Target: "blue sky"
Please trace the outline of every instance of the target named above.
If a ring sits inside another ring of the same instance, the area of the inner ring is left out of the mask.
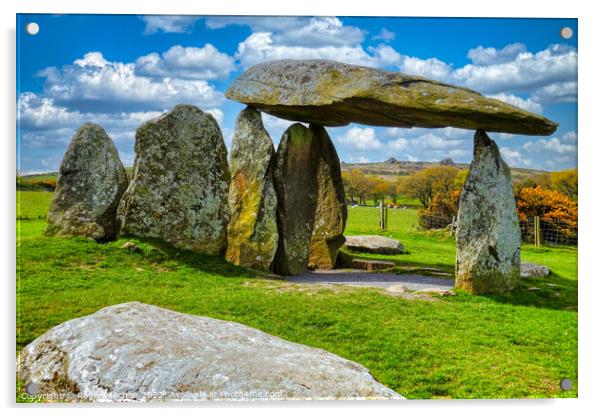
[[[88,120],[102,125],[113,139],[126,166],[133,163],[135,130],[142,122],[155,117],[179,103],[193,104],[215,115],[229,148],[236,116],[245,106],[224,98],[223,93],[230,83],[248,67],[268,60],[288,58],[323,58],[414,74],[472,88],[484,94],[544,115],[560,124],[556,133],[550,137],[492,134],[510,166],[552,170],[576,167],[577,160],[577,19],[490,19],[319,17],[149,16],[119,15],[18,15],[17,20],[17,131],[19,167],[25,173],[58,170],[62,156],[77,127]],[[392,156],[400,160],[436,161],[449,157],[458,162],[471,162],[473,131],[457,129],[411,129],[383,128],[351,124],[347,127],[327,128],[342,160],[348,162],[377,162]],[[283,132],[291,122],[264,115],[264,123],[276,146]],[[39,24],[40,32],[33,37],[25,32],[25,25],[33,21]],[[572,29],[573,37],[565,40],[559,33],[564,26]]]

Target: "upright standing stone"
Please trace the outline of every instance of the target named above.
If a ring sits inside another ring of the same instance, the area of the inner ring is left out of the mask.
[[[512,185],[510,169],[502,159],[496,144],[481,129],[475,133],[473,160],[460,197],[457,234],[456,286],[475,294],[501,293],[515,288],[520,278],[520,258],[521,236]]]
[[[316,211],[310,249],[309,265],[310,269],[334,269],[339,249],[345,242],[344,232],[347,218],[347,211],[344,187],[341,174],[340,163],[336,150],[325,128],[319,125],[309,125],[311,130],[320,147],[317,174],[317,182],[318,190]]]
[[[276,251],[278,240],[278,232],[276,218],[277,199],[273,181],[273,165],[275,161],[275,154],[272,140],[263,126],[260,113],[252,107],[247,107],[238,115],[230,155],[230,169],[232,177],[229,193],[230,222],[228,226],[228,248],[225,257],[235,264],[247,267],[269,270]]]
[[[111,139],[100,125],[85,123],[75,134],[63,158],[58,175],[57,184],[49,211],[46,233],[50,235],[66,235],[83,236],[98,240],[109,240],[115,237],[117,231],[116,212],[119,201],[127,186],[127,176],[116,149]]]
[[[122,233],[160,239],[181,248],[212,255],[223,254],[227,245],[226,228],[229,220],[228,199],[229,175],[227,160],[227,151],[218,125],[212,116],[191,105],[178,105],[170,112],[143,124],[136,132],[136,156],[132,180],[119,206],[118,215]]]
[[[274,272],[283,275],[295,275],[307,270],[317,202],[318,189],[317,182],[317,170],[321,146],[311,130],[298,123],[289,127],[282,136],[277,152],[274,179],[278,201],[277,215],[279,234],[279,242],[272,268]]]

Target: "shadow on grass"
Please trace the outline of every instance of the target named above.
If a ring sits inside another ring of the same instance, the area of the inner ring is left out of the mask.
[[[526,306],[550,309],[572,311],[577,311],[578,299],[578,281],[564,278],[552,273],[547,278],[528,278],[521,279],[520,286],[516,289],[508,293],[495,295],[487,295],[486,297],[497,302],[515,305]]]
[[[123,235],[116,243],[120,245],[127,241],[132,241],[138,246],[140,250],[134,250],[133,254],[143,256],[145,260],[157,264],[173,261],[202,272],[218,274],[225,277],[245,277],[249,278],[260,277],[266,277],[263,272],[235,265],[225,260],[222,256],[216,255],[208,255],[202,254],[189,250],[177,248],[170,244],[158,239],[127,235]]]
[[[127,241],[134,241],[141,249],[136,254],[144,257],[146,261],[158,264],[173,261],[202,272],[212,273],[231,278],[261,278],[279,280],[285,279],[262,271],[245,268],[230,263],[220,256],[203,255],[189,250],[179,249],[167,243],[157,239],[131,236],[124,236],[115,243],[120,245]],[[480,295],[498,303],[560,310],[577,311],[577,298],[578,286],[577,281],[563,278],[552,272],[547,278],[536,278],[522,279],[519,287],[513,291],[504,294],[490,295]],[[424,275],[425,282],[434,277],[446,278],[433,275],[427,271],[421,272],[421,268],[431,268],[436,267],[445,272],[455,272],[448,264],[432,264],[426,265],[416,262],[407,262],[384,255],[371,254],[347,253],[359,258],[390,260],[394,261],[397,265],[393,272],[402,274],[407,273]],[[464,294],[458,297],[458,301],[469,301],[474,295]],[[407,267],[414,267],[417,269],[404,271]],[[451,277],[446,280],[454,279]]]

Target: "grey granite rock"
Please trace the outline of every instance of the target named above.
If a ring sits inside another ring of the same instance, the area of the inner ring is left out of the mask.
[[[330,126],[339,126],[354,123],[382,126],[411,127],[452,127],[531,135],[550,135],[556,130],[557,124],[543,117],[518,108],[498,100],[485,97],[475,91],[411,75],[352,65],[326,60],[279,60],[262,63],[251,67],[236,79],[226,92],[228,98],[253,106],[263,111],[281,118]]]
[[[230,221],[228,225],[228,248],[225,257],[234,264],[258,269],[269,270],[275,255],[278,242],[278,233],[276,215],[277,199],[273,179],[273,172],[275,160],[274,144],[263,126],[260,112],[248,106],[237,118],[230,154],[230,170],[232,177],[229,192]]]
[[[114,144],[101,126],[88,123],[80,127],[73,138],[62,160],[57,180],[57,184],[48,214],[47,235],[57,235],[83,236],[98,240],[109,240],[114,238],[117,231],[116,212],[119,201],[128,184],[127,176]]]
[[[403,245],[397,240],[387,237],[375,235],[367,235],[363,236],[350,236],[346,237],[345,247],[352,251],[372,253],[387,254],[399,254],[403,253],[404,249]]]
[[[345,241],[344,233],[347,219],[347,208],[345,198],[345,193],[339,159],[335,148],[325,128],[317,125],[309,125],[311,130],[320,147],[318,165],[316,173],[317,185],[317,203],[310,246],[309,269],[333,269],[336,263],[339,250]]]
[[[279,235],[279,242],[272,268],[275,273],[282,275],[296,275],[307,270],[310,252],[310,246],[314,225],[318,194],[317,172],[319,161],[320,144],[310,129],[297,123],[289,127],[282,136],[276,155],[276,164],[274,174],[274,181],[278,201],[277,216]]]
[[[228,200],[229,174],[226,149],[219,126],[212,116],[191,105],[177,105],[172,111],[140,126],[136,133],[136,158],[131,182],[121,201],[118,211],[120,233],[160,239],[181,248],[212,255],[224,254],[227,243],[226,230],[229,218]]]
[[[510,170],[503,160],[494,141],[490,139],[484,131],[477,131],[474,140],[474,153],[468,176],[464,184],[460,198],[456,238],[457,244],[456,269],[456,287],[478,294],[499,293],[514,289],[518,284],[520,277],[520,262],[521,236],[514,195]]]
[[[323,350],[287,341],[241,324],[204,317],[184,314],[137,302],[109,306],[93,314],[65,322],[51,329],[24,348],[18,358],[17,375],[25,385],[35,382],[39,393],[54,394],[65,392],[64,401],[130,401],[312,399],[401,399],[400,395],[376,381],[365,367]]]

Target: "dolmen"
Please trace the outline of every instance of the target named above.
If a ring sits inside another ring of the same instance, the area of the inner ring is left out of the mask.
[[[170,112],[141,125],[136,134],[136,158],[129,185],[113,144],[100,127],[85,126],[77,133],[65,156],[49,219],[48,234],[82,235],[99,240],[129,234],[163,241],[201,254],[222,255],[236,265],[293,276],[313,268],[334,269],[340,248],[345,244],[344,230],[348,216],[338,154],[325,127],[355,123],[392,127],[460,128],[475,130],[473,160],[460,199],[457,236],[456,286],[474,294],[498,293],[516,288],[520,275],[520,233],[509,169],[488,132],[534,135],[551,135],[558,125],[546,118],[461,87],[406,74],[324,60],[278,60],[254,65],[238,77],[226,91],[226,97],[246,105],[236,122],[229,162],[220,128],[211,115],[191,105],[178,105]],[[276,150],[262,123],[261,111],[293,122],[283,135]],[[88,193],[71,189],[70,176],[84,177]],[[99,143],[93,152],[87,143]]]
[[[313,178],[317,157],[314,131],[320,126],[341,126],[356,123],[378,126],[438,128],[451,127],[475,130],[473,161],[460,198],[457,239],[456,286],[474,294],[498,293],[516,288],[520,275],[520,251],[521,239],[509,168],[503,160],[495,143],[485,132],[496,132],[530,135],[550,135],[556,130],[557,124],[543,117],[468,89],[416,76],[324,60],[278,60],[255,65],[239,76],[225,93],[227,97],[277,117],[297,122],[309,123],[309,130],[296,123],[284,133],[277,154],[282,154],[275,172],[275,180],[279,203],[277,212],[279,221],[280,240],[275,261],[275,270],[283,274],[293,274],[301,271],[308,256],[307,244],[312,227],[311,212],[316,204]],[[331,240],[333,252],[345,242],[344,237]],[[340,171],[340,166],[329,170],[334,178]],[[344,224],[345,214],[340,210],[340,218]]]

